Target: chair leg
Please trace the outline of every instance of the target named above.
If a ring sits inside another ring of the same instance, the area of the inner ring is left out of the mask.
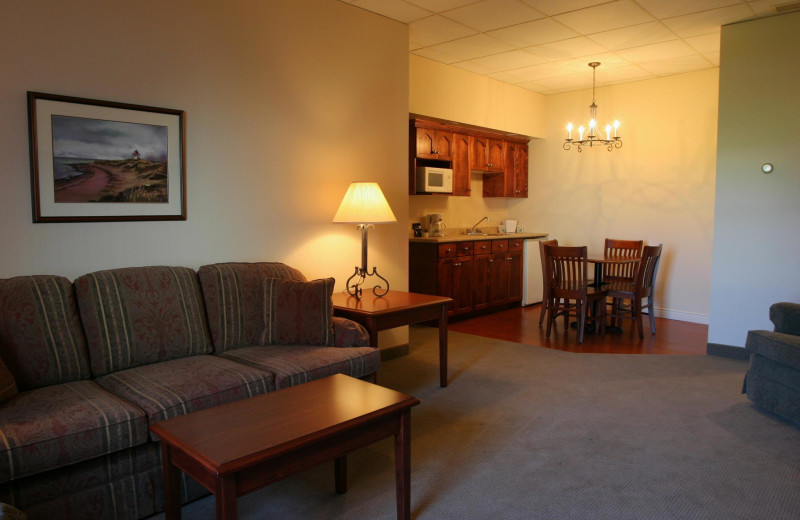
[[[553,315],[553,303],[555,302],[550,302],[547,306],[547,315],[546,338],[550,338],[552,326],[555,318]]]
[[[641,310],[641,302],[639,298],[634,298],[632,302],[632,315],[635,319],[638,333],[640,340],[643,339],[643,327],[642,320],[643,318]]]
[[[585,325],[586,313],[586,309],[587,305],[584,305],[579,299],[576,304],[576,312],[579,316],[578,325],[578,343],[582,344],[583,340]]]
[[[549,299],[547,298],[543,298],[541,305],[541,307],[539,319],[539,326],[541,327],[543,322],[549,306]]]
[[[651,327],[651,331],[654,336],[656,332],[655,327],[654,311],[652,297],[648,297],[648,314]]]

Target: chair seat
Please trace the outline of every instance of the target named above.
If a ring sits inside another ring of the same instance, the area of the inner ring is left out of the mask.
[[[274,374],[276,388],[280,389],[338,373],[360,378],[377,372],[380,366],[380,351],[372,347],[328,347],[293,345],[285,346],[271,345],[240,348],[226,351],[219,356]]]
[[[148,435],[148,425],[145,415],[141,410],[106,391],[93,381],[85,380],[49,386],[22,392],[0,406],[0,437],[3,441],[0,445],[0,482],[6,482],[101,456],[145,443]]]
[[[190,357],[141,366],[103,376],[97,380],[98,384],[144,410],[151,425],[159,421],[261,394],[274,390],[274,379],[272,374],[215,355],[199,355]],[[159,439],[151,433],[153,440]]]

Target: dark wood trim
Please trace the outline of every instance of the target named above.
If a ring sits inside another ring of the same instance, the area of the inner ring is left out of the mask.
[[[707,354],[730,358],[734,359],[749,360],[750,355],[743,347],[739,347],[721,344],[712,343],[708,342],[707,345]]]
[[[511,141],[526,144],[530,142],[530,137],[524,135],[452,121],[426,116],[415,114],[409,114],[409,117],[412,122],[412,126],[423,128],[428,128],[448,131],[475,136]]]

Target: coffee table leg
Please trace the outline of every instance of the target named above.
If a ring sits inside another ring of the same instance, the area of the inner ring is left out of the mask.
[[[346,454],[340,457],[335,459],[335,490],[337,494],[343,494],[347,492],[347,459]]]
[[[400,416],[400,428],[398,432],[395,436],[395,452],[397,516],[398,520],[410,520],[411,515],[410,512],[410,409],[405,409]]]
[[[447,378],[447,367],[448,329],[447,305],[441,305],[441,315],[438,321],[439,331],[439,347],[440,383],[440,387],[447,387],[448,383]]]
[[[166,520],[181,520],[180,486],[180,475],[178,469],[171,463],[171,447],[167,442],[162,440],[161,443],[162,465],[163,479],[164,484],[165,516]]]
[[[217,520],[236,520],[238,515],[237,508],[236,479],[234,474],[233,475],[219,476],[217,482],[217,490],[215,494],[216,504],[216,516]]]

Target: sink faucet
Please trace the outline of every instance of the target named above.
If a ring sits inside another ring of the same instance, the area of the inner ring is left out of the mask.
[[[466,233],[469,234],[475,234],[479,233],[477,230],[477,226],[485,220],[486,222],[490,222],[490,217],[486,216],[485,216],[481,219],[474,225],[470,228],[468,228]]]

